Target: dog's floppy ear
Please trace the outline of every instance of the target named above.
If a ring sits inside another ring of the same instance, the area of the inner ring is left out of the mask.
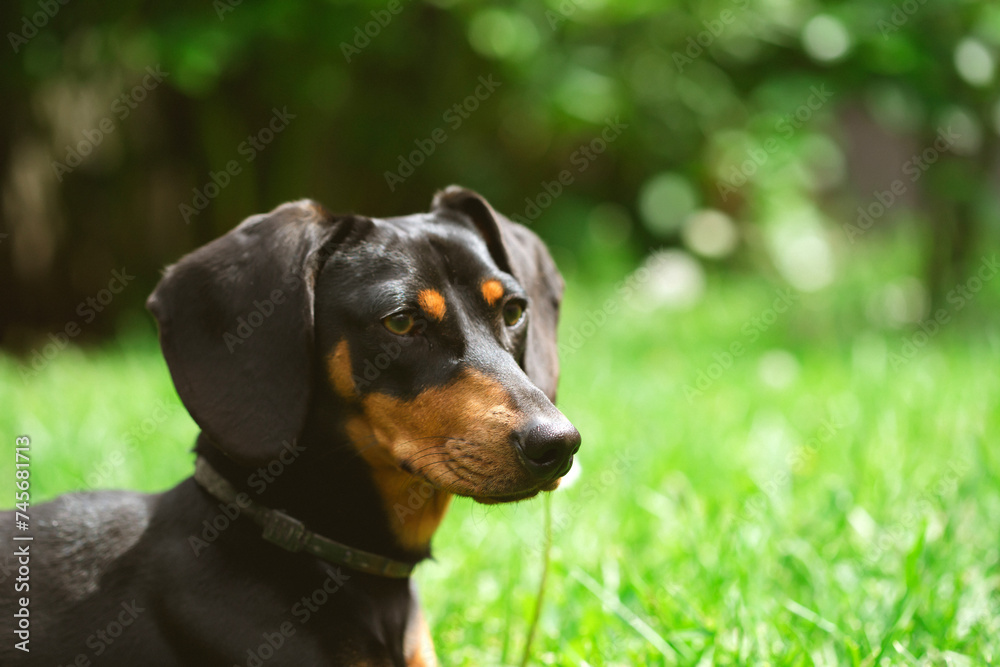
[[[470,219],[484,238],[492,256],[499,268],[512,274],[528,292],[529,300],[527,343],[523,363],[526,374],[551,400],[555,400],[559,372],[557,340],[557,324],[564,283],[547,248],[534,232],[496,212],[484,198],[473,191],[453,185],[435,195],[432,205],[433,212],[458,212]]]
[[[191,253],[169,268],[146,303],[158,322],[162,349],[177,391],[190,414],[210,439],[234,460],[248,464],[264,463],[280,453],[283,441],[293,441],[301,430],[309,401],[311,384],[310,367],[313,344],[313,299],[315,275],[324,253],[320,252],[343,224],[315,203],[305,200],[282,205],[270,213],[248,218],[232,231]]]

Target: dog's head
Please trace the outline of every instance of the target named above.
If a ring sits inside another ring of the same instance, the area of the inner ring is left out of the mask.
[[[265,215],[255,216],[171,266],[147,303],[159,323],[162,348],[179,395],[194,419],[218,447],[239,463],[258,464],[277,456],[284,442],[298,438],[313,400],[334,400],[341,405],[347,439],[376,471],[394,471],[426,480],[437,489],[490,502],[518,500],[555,487],[569,468],[580,441],[579,433],[553,404],[558,376],[556,328],[563,283],[545,246],[531,231],[503,217],[475,192],[452,186],[435,196],[431,213],[385,219],[332,215],[308,200],[284,205]],[[318,391],[315,382],[326,383],[330,391]]]

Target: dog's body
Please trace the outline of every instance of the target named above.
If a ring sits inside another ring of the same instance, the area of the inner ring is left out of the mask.
[[[553,404],[558,371],[554,331],[563,284],[538,237],[495,213],[477,194],[452,187],[436,197],[432,213],[384,220],[332,216],[311,202],[298,202],[254,218],[170,268],[150,300],[171,374],[183,402],[199,425],[199,475],[158,496],[116,491],[70,494],[31,509],[30,654],[0,644],[0,663],[38,665],[431,665],[437,661],[407,571],[429,555],[430,541],[454,493],[486,502],[512,502],[556,487],[579,445],[579,434]],[[315,557],[296,519],[314,534],[336,541],[335,557]],[[0,590],[0,615],[11,620],[16,602],[10,589]],[[0,518],[0,538],[10,545],[11,516]]]
[[[256,524],[235,520],[196,557],[190,536],[205,537],[205,527],[226,514],[191,478],[164,494],[152,496],[122,492],[71,494],[39,507],[34,519],[38,536],[32,546],[32,639],[29,654],[15,653],[8,641],[3,648],[2,664],[59,665],[254,665],[273,654],[266,665],[424,665],[418,651],[431,648],[422,632],[409,579],[385,578],[352,571],[302,554],[293,554],[263,542]]]

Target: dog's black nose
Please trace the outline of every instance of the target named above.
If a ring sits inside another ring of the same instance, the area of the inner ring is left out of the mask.
[[[540,479],[547,480],[566,475],[572,464],[572,457],[579,449],[581,442],[580,432],[565,418],[561,420],[536,420],[531,422],[524,428],[512,434],[512,439],[522,461],[530,473]]]

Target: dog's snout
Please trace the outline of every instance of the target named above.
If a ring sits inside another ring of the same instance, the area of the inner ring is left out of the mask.
[[[566,474],[572,464],[572,457],[579,449],[581,442],[580,432],[568,421],[564,418],[560,420],[536,420],[531,422],[524,428],[514,432],[512,438],[521,460],[530,473],[540,479],[549,480]]]

